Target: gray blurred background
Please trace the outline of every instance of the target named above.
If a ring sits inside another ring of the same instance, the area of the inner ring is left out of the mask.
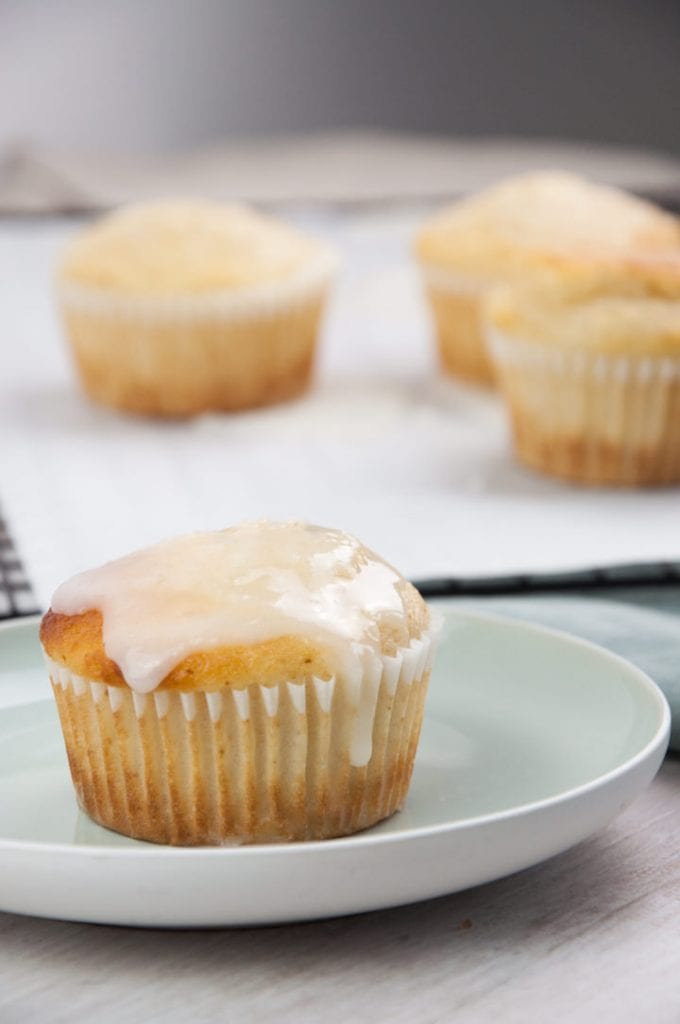
[[[89,150],[163,152],[240,136],[304,132],[351,127],[376,127],[447,135],[553,137],[631,144],[680,153],[680,2],[674,0],[393,0],[47,0],[0,0],[0,146],[17,142]]]

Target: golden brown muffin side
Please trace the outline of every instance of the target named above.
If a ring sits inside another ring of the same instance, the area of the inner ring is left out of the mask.
[[[282,681],[301,682],[313,677],[328,679],[332,674],[324,652],[302,637],[289,635],[275,638],[253,645],[227,645],[192,654],[182,660],[159,684],[157,690],[208,690],[226,687],[243,688],[255,683],[262,685],[276,685]],[[40,629],[40,639],[46,654],[74,674],[92,681],[120,687],[128,685],[117,664],[108,657],[104,647],[102,613],[94,609],[78,615],[66,615],[54,612],[50,609],[43,618]],[[420,636],[430,623],[427,606],[415,588],[404,580],[400,585],[405,606],[406,624],[403,630],[383,626],[380,631],[382,653],[393,654],[398,647],[407,645],[411,639]]]
[[[285,636],[252,645],[224,646],[188,655],[159,683],[158,690],[208,690],[230,686],[241,688],[256,682],[266,685],[278,683],[284,680],[297,681],[312,676],[327,678],[330,673],[321,652],[299,637]],[[102,631],[103,621],[101,611],[95,610],[72,616],[55,613],[50,610],[41,621],[40,638],[47,655],[55,661],[65,666],[73,673],[89,680],[115,686],[127,686],[126,682],[117,664],[106,655]]]

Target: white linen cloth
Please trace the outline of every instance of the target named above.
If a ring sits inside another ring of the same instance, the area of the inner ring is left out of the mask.
[[[75,222],[10,222],[0,226],[0,267],[4,335],[0,350],[0,500],[40,602],[46,606],[54,587],[71,573],[173,534],[228,525],[246,518],[303,518],[352,531],[413,578],[449,575],[478,576],[521,571],[552,571],[637,561],[680,560],[680,488],[640,491],[591,491],[535,476],[513,462],[502,406],[497,397],[443,381],[436,372],[430,324],[407,248],[421,211],[414,209],[367,214],[297,211],[297,222],[331,241],[340,249],[345,266],[325,325],[315,389],[302,401],[256,412],[165,423],[126,416],[90,405],[77,386],[53,306],[50,277],[59,247],[78,226]]]

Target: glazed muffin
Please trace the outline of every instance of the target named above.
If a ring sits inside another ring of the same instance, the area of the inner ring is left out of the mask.
[[[680,221],[650,204],[618,190],[592,183],[559,171],[524,175],[511,179],[438,212],[423,225],[416,238],[415,249],[435,323],[442,369],[456,376],[481,384],[493,383],[493,365],[487,353],[482,315],[483,300],[492,288],[504,283],[520,283],[550,270],[555,254],[602,249],[609,252],[662,251],[680,247]]]
[[[57,291],[65,328],[84,389],[91,398],[105,405],[137,413],[164,416],[185,416],[212,410],[237,410],[281,401],[299,395],[309,385],[322,312],[336,262],[330,248],[248,208],[204,202],[174,201],[134,206],[117,211],[79,234],[68,246],[58,268]]]
[[[74,786],[80,806],[95,822],[130,836],[159,843],[192,845],[321,839],[355,832],[393,814],[405,801],[417,746],[438,625],[417,591],[390,566],[346,533],[303,524],[262,522],[168,541],[75,577],[58,589],[40,630],[60,717]]]
[[[487,306],[491,351],[510,414],[518,458],[535,469],[567,479],[594,484],[644,485],[680,482],[680,251],[676,256],[555,264],[552,276],[530,286],[501,288],[490,296]]]

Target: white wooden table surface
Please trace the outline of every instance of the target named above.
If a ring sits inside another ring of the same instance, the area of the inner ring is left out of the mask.
[[[543,1022],[678,1024],[680,1015],[680,758],[667,759],[652,787],[606,830],[555,859],[496,883],[426,903],[344,919],[274,928],[196,932],[147,931],[56,922],[0,914],[0,1024],[78,1024],[82,1021],[123,1024],[191,1022],[384,1022],[498,1022],[504,1024]]]

